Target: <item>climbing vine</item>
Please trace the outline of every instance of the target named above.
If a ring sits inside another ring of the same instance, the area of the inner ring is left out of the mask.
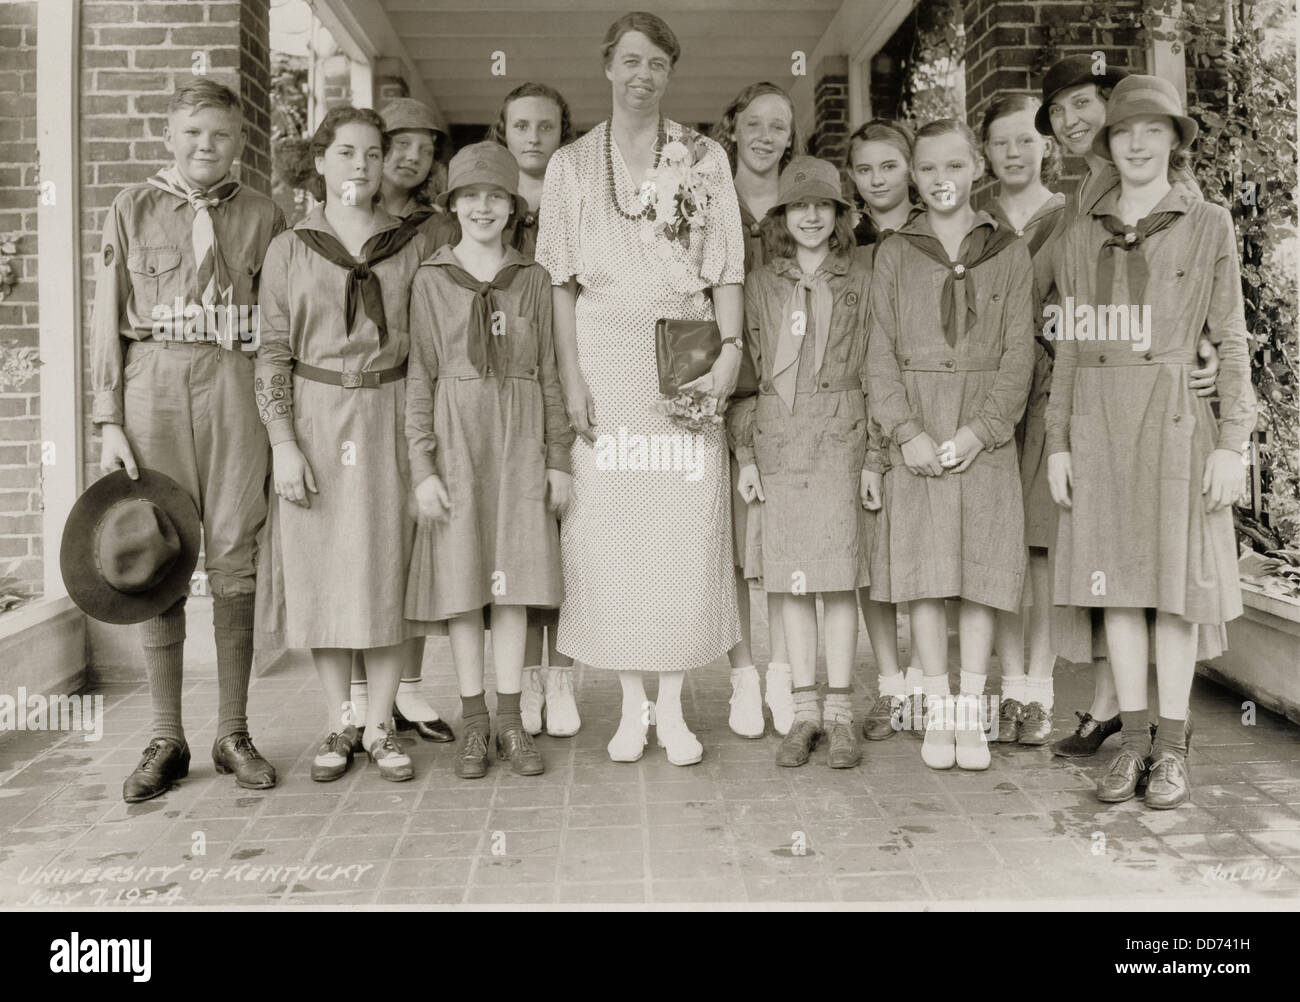
[[[912,51],[904,58],[901,70],[905,81],[899,112],[901,117],[914,127],[937,119],[954,117],[964,120],[965,113],[964,90],[962,82],[965,41],[961,3],[957,0],[923,0],[912,12],[916,26]]]

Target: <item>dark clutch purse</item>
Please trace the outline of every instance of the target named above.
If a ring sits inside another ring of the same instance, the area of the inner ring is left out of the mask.
[[[675,397],[683,385],[707,373],[717,359],[722,347],[720,330],[716,322],[661,318],[655,324],[656,357],[660,393],[665,397]],[[741,364],[736,387],[731,395],[732,399],[754,395],[758,389],[758,381],[750,352],[742,348]]]

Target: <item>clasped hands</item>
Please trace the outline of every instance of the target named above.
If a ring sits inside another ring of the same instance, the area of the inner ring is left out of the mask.
[[[942,476],[944,472],[962,473],[967,469],[985,446],[968,426],[962,426],[950,441],[937,445],[929,434],[923,431],[901,445],[904,463],[911,472],[917,475],[932,477]]]

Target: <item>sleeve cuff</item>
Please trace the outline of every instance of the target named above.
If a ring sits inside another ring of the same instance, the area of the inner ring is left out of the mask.
[[[996,448],[998,444],[995,436],[987,420],[983,418],[976,418],[969,426],[981,443],[985,450],[992,450]]]
[[[924,428],[920,422],[912,418],[908,418],[895,427],[889,438],[901,446],[924,432]]]
[[[547,445],[546,469],[571,474],[571,444],[555,442]]]
[[[268,437],[271,445],[275,446],[285,442],[296,442],[296,435],[291,417],[275,418],[266,425]]]
[[[92,406],[92,423],[96,425],[109,424],[124,425],[124,406],[120,394],[110,391],[101,391],[94,394]]]
[[[1068,431],[1056,431],[1049,426],[1045,439],[1045,450],[1048,455],[1071,452],[1068,440]]]
[[[429,453],[419,453],[410,457],[410,463],[412,482],[413,486],[420,484],[431,476],[435,476],[437,472],[433,455]]]
[[[741,446],[735,449],[736,460],[739,466],[756,465],[755,452],[752,446]]]

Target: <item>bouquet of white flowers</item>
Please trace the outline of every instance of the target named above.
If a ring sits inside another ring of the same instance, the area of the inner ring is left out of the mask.
[[[641,203],[648,208],[642,222],[642,239],[649,244],[658,236],[680,245],[689,250],[692,230],[702,225],[709,201],[705,179],[697,166],[706,154],[706,148],[698,134],[688,133],[682,139],[668,142],[661,152],[658,166],[650,171],[640,190]]]

